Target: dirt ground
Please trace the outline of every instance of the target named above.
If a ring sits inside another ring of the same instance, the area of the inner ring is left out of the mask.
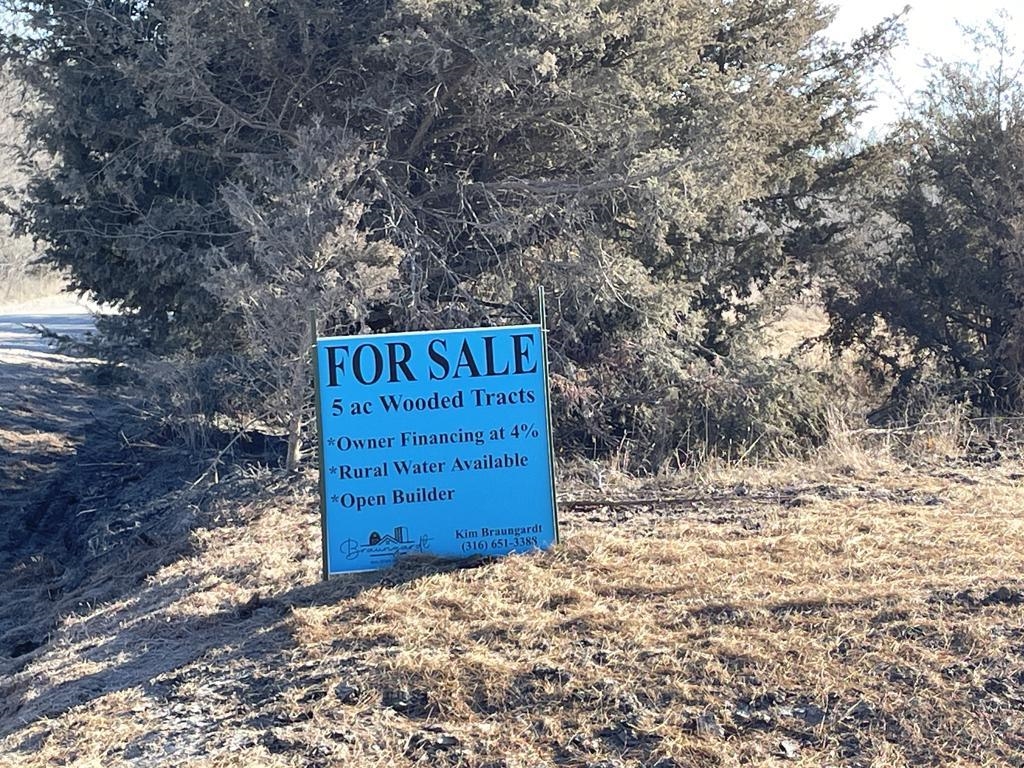
[[[251,456],[196,484],[205,467],[166,446],[86,365],[35,349],[7,349],[0,360],[0,508],[7,521],[0,576],[0,766],[464,766],[468,768],[754,766],[1023,766],[1024,758],[1024,470],[1014,425],[959,425],[928,435],[850,434],[805,461],[759,466],[708,466],[698,473],[634,480],[583,463],[562,466],[560,492],[563,543],[549,551],[468,565],[411,560],[389,571],[321,582],[316,476],[288,475]]]

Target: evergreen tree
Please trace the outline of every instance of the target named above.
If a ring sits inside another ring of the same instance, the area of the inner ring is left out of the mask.
[[[846,50],[830,44],[820,35],[831,15],[817,0],[397,0],[385,3],[368,0],[151,0],[8,0],[21,22],[0,39],[7,58],[43,96],[31,133],[58,161],[37,171],[24,212],[27,229],[46,240],[49,261],[69,269],[76,285],[133,312],[143,337],[161,346],[186,345],[209,351],[245,343],[238,307],[217,284],[227,264],[269,285],[297,252],[280,250],[275,266],[261,236],[260,210],[293,226],[308,255],[348,226],[364,244],[387,243],[387,267],[372,248],[343,249],[317,269],[346,281],[368,257],[381,283],[349,286],[350,300],[332,300],[328,331],[387,330],[499,322],[533,317],[535,286],[544,283],[552,297],[553,355],[563,432],[614,449],[626,436],[640,441],[643,454],[661,458],[678,448],[686,421],[709,403],[702,385],[753,352],[750,331],[843,243],[832,209],[846,185],[865,171],[861,157],[840,151],[864,102],[859,79],[891,46],[895,25],[885,24]],[[310,156],[312,136],[334,135],[344,150],[316,145],[327,157],[365,157],[342,187],[322,185],[360,215],[307,227],[300,208],[283,214],[312,180],[291,158]]]
[[[1022,62],[1008,42],[1004,28],[996,22],[974,35],[980,62],[938,64],[918,108],[894,140],[895,159],[889,188],[882,188],[871,258],[861,259],[828,294],[832,341],[838,346],[857,344],[900,382],[895,394],[901,395],[928,370],[936,368],[953,390],[987,411],[1018,410],[1024,405],[1024,136],[1024,91],[1018,78]]]

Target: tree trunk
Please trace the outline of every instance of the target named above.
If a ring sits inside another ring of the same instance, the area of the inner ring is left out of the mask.
[[[296,410],[289,422],[288,429],[288,435],[286,465],[287,471],[293,471],[297,470],[302,458],[302,447],[301,434],[303,423],[301,416],[301,404]]]
[[[294,361],[291,380],[287,400],[290,404],[290,413],[288,418],[286,468],[289,472],[297,470],[302,458],[302,431],[304,424],[303,414],[307,403],[307,389],[310,384],[308,373],[311,365],[310,357],[307,353]],[[310,330],[304,337],[300,349],[308,351],[314,341]]]

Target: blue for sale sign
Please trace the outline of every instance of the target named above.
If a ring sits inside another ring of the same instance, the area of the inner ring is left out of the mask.
[[[418,553],[449,557],[492,556],[543,548],[557,541],[544,331],[540,326],[510,327],[317,339],[315,355],[320,445],[325,576],[388,567],[400,556]]]

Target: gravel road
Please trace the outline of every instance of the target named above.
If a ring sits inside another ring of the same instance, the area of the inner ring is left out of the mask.
[[[97,309],[96,305],[67,294],[60,294],[24,302],[0,306],[0,365],[24,363],[62,363],[68,361],[53,351],[48,341],[35,330],[40,327],[44,327],[56,333],[79,337],[94,329],[93,312]]]

